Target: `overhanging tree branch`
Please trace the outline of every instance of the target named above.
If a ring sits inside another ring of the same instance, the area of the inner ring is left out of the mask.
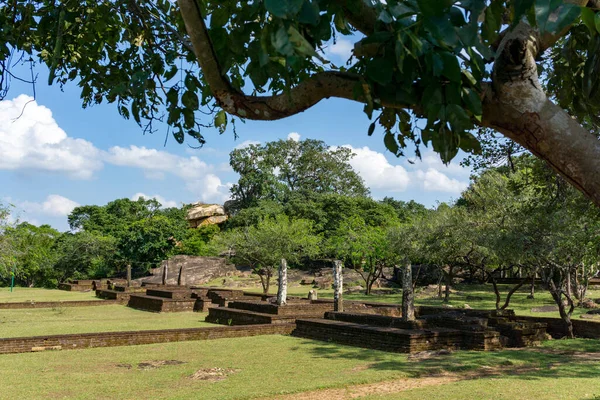
[[[219,105],[230,114],[245,118],[256,120],[275,120],[287,117],[304,111],[326,98],[333,97],[355,100],[363,100],[355,98],[356,85],[360,83],[360,77],[354,74],[331,71],[318,73],[282,94],[267,96],[248,96],[233,88],[221,69],[211,43],[203,17],[195,0],[178,0],[184,21],[205,79]]]

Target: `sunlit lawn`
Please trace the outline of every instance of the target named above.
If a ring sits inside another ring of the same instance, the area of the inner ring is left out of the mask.
[[[157,399],[248,399],[269,397],[276,400],[284,394],[327,388],[341,388],[359,384],[444,375],[471,379],[371,398],[406,399],[580,399],[600,397],[600,364],[596,356],[587,359],[572,351],[600,352],[600,340],[548,341],[541,349],[509,350],[494,352],[456,352],[450,355],[427,360],[409,361],[406,355],[381,352],[285,336],[261,336],[255,337],[123,347],[6,355],[0,356],[1,399],[37,399],[60,398],[95,399],[109,398],[130,399],[148,398]],[[195,380],[190,377],[199,369],[224,368],[231,373],[222,381]],[[175,360],[183,363],[150,369],[139,368],[141,362]],[[309,397],[316,399],[328,397]]]
[[[134,309],[121,305],[105,305],[107,306],[84,307],[67,307],[32,309],[0,310],[0,337],[13,337],[96,332],[166,329],[206,327],[217,326],[203,322],[207,313],[186,312],[176,313],[153,313]]]
[[[95,292],[91,291],[87,292],[73,292],[54,289],[30,288],[14,287],[12,293],[9,287],[0,287],[0,303],[7,302],[17,302],[34,301],[38,302],[49,301],[67,301],[90,300],[102,300],[95,297]]]

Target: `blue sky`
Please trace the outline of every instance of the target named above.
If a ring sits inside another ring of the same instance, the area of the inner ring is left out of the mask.
[[[14,216],[36,224],[47,223],[60,230],[68,230],[67,215],[76,205],[103,204],[117,198],[138,196],[156,197],[166,205],[171,206],[200,201],[221,203],[227,199],[229,186],[238,179],[228,165],[228,153],[237,146],[281,139],[295,140],[309,138],[320,139],[332,146],[351,146],[356,155],[351,163],[371,189],[372,195],[378,199],[388,195],[403,200],[416,200],[430,207],[439,202],[455,200],[468,183],[470,171],[458,165],[459,157],[446,167],[430,149],[423,149],[423,160],[415,159],[411,150],[407,151],[408,158],[396,158],[384,148],[381,130],[368,138],[367,132],[370,122],[362,110],[362,105],[351,101],[332,99],[324,101],[306,112],[280,121],[268,122],[249,121],[237,124],[238,141],[234,140],[232,129],[221,135],[214,129],[204,129],[206,144],[201,150],[179,144],[170,136],[165,147],[166,127],[151,135],[145,135],[133,120],[128,121],[119,116],[115,104],[101,104],[82,110],[78,87],[72,83],[62,91],[56,86],[48,86],[46,72],[40,68],[35,101],[25,105],[32,97],[32,86],[13,80],[8,96],[0,104],[0,202],[15,204]],[[342,39],[325,51],[331,60],[340,64],[349,56],[352,42]]]

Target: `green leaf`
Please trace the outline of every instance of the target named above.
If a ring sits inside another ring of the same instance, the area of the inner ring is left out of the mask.
[[[412,8],[403,3],[398,3],[396,4],[390,5],[389,10],[394,17],[397,18],[412,15],[416,13]]]
[[[499,0],[493,0],[489,6],[485,10],[485,19],[482,25],[482,36],[488,43],[493,42],[498,35],[499,34],[499,30],[502,24],[502,15],[504,11],[503,1]]]
[[[393,134],[389,132],[387,132],[384,137],[384,143],[387,149],[395,155],[397,155],[399,150],[399,147],[397,142]]]
[[[320,17],[320,10],[318,5],[316,2],[307,0],[303,4],[301,9],[298,15],[298,21],[301,23],[315,26],[318,25]]]
[[[393,69],[394,63],[386,58],[376,58],[368,62],[367,67],[367,75],[370,79],[379,84],[384,86],[388,84],[392,81],[393,73]]]
[[[595,16],[596,16],[595,12],[589,8],[585,7],[583,7],[581,11],[581,17],[583,22],[590,31],[591,35],[596,35],[598,32],[596,28],[595,20]]]
[[[374,122],[370,124],[368,131],[368,136],[372,136],[372,135],[374,132],[376,125],[376,123]]]
[[[518,24],[524,16],[528,14],[532,8],[534,4],[534,0],[514,0],[514,18],[513,25]]]
[[[220,110],[216,115],[214,121],[215,127],[217,127],[221,135],[225,132],[227,125],[227,115],[225,111],[224,110]]]
[[[282,55],[290,56],[294,54],[294,49],[293,45],[290,40],[288,33],[283,25],[272,35],[271,39],[273,47]]]
[[[451,7],[450,12],[450,20],[453,25],[457,27],[461,27],[465,25],[466,23],[465,18],[463,13],[459,8],[455,7]]]
[[[545,27],[549,17],[550,13],[550,6],[551,0],[535,0],[535,6],[534,6],[537,25],[539,30],[541,33],[545,32]]]
[[[312,45],[305,39],[303,35],[298,32],[292,25],[288,30],[289,40],[292,44],[295,50],[298,54],[306,56],[315,57],[324,61],[321,56],[317,53]]]
[[[195,125],[194,111],[193,110],[188,108],[183,108],[182,112],[184,119],[184,127],[187,129],[192,129]]]
[[[600,34],[600,13],[596,13],[595,16],[594,21],[597,32],[599,32]]]
[[[433,134],[431,139],[434,151],[440,154],[440,156],[444,164],[448,164],[456,155],[458,151],[458,147],[457,138],[455,134],[444,125],[446,124],[440,124],[438,127],[438,132],[435,134]]]
[[[477,92],[472,89],[468,88],[463,88],[463,100],[465,104],[469,110],[474,116],[480,120],[482,115],[482,102],[480,97]]]
[[[218,7],[213,11],[211,15],[210,24],[211,28],[218,27],[223,27],[228,21],[231,15],[225,7]]]
[[[264,0],[265,7],[269,13],[277,17],[282,18],[292,18],[296,16],[300,11],[302,7],[304,0]]]
[[[573,4],[562,4],[558,9],[552,12],[556,15],[555,19],[553,18],[547,22],[546,26],[546,30],[554,34],[558,34],[570,25],[576,22],[579,17],[581,13],[581,7]]]
[[[198,98],[195,92],[187,90],[183,93],[182,100],[182,104],[187,108],[193,110],[197,110],[199,107],[199,103]]]
[[[461,82],[461,68],[458,59],[454,54],[447,52],[442,52],[441,55],[443,62],[444,67],[442,75],[455,82]]]
[[[472,128],[473,124],[465,110],[459,105],[454,104],[450,104],[446,107],[447,119],[451,125],[454,131],[462,131]]]
[[[416,0],[419,8],[424,16],[428,17],[437,16],[441,16],[454,1],[452,0]]]
[[[478,139],[472,134],[468,132],[463,132],[459,137],[459,146],[463,151],[475,154],[481,154],[482,150],[481,145]]]

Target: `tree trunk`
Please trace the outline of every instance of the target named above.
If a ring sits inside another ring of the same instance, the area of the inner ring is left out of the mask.
[[[442,282],[445,274],[441,271],[440,277],[438,281],[438,298],[440,298],[441,299],[443,295],[442,294]]]
[[[525,284],[528,278],[524,278],[524,279],[511,289],[507,295],[504,305],[499,309],[504,310],[509,306],[512,295],[521,287]]]
[[[566,274],[566,292],[568,297],[572,297],[572,293],[571,276],[571,272],[569,269]]]
[[[444,303],[449,303],[450,287],[452,283],[452,276],[453,268],[452,266],[448,266],[448,271],[445,275],[446,279],[444,301]]]
[[[333,282],[334,290],[334,311],[339,312],[344,312],[343,305],[343,277],[342,270],[343,264],[339,259],[334,261],[333,275],[334,283]]]
[[[535,297],[535,280],[536,274],[534,273],[531,279],[530,292],[530,293],[528,296],[529,299],[534,299]]]
[[[287,301],[287,262],[285,259],[281,259],[279,271],[279,281],[277,299],[277,304],[281,306],[286,305]]]
[[[574,309],[574,305],[572,299],[567,295],[567,300],[569,304],[569,310],[567,311],[563,302],[561,294],[563,292],[558,288],[557,288],[553,280],[551,278],[548,283],[548,288],[553,298],[559,309],[559,313],[565,325],[566,329],[566,337],[570,338],[574,338],[573,325],[572,326],[571,316]]]
[[[409,261],[402,268],[403,273],[402,280],[402,321],[415,321],[414,298],[412,276],[412,267]]]

